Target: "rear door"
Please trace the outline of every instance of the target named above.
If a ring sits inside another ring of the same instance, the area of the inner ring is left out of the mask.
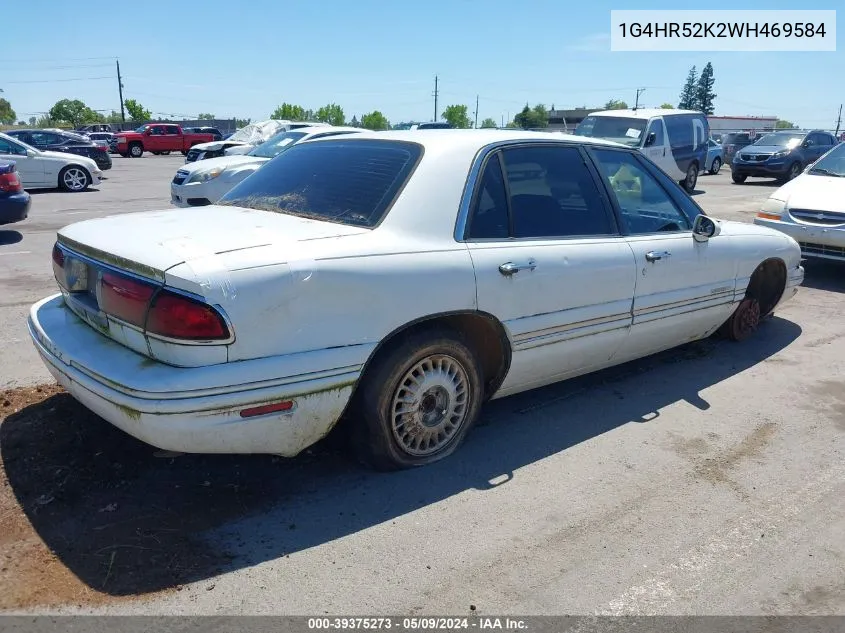
[[[636,285],[633,306],[633,322],[631,333],[618,353],[620,362],[657,352],[707,335],[725,321],[733,308],[736,282],[736,259],[730,237],[718,236],[700,244],[691,237],[694,218],[700,211],[673,181],[635,154],[611,148],[593,148],[589,151],[596,161],[616,204],[622,230],[636,260]]]
[[[165,128],[165,135],[163,143],[163,149],[167,151],[182,151],[184,148],[184,138],[181,130],[178,126],[168,125]]]
[[[598,174],[581,149],[572,145],[544,143],[506,147],[487,155],[474,196],[465,235],[476,273],[478,309],[493,315],[505,325],[513,348],[512,367],[498,395],[541,386],[609,362],[628,335],[635,278],[634,260],[631,250],[618,231],[606,195],[599,183]]]

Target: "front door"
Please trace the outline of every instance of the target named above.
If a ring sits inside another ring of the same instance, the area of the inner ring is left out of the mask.
[[[14,161],[16,164],[16,168],[24,188],[44,186],[45,177],[44,162],[36,158],[28,157],[26,148],[22,145],[0,138],[0,160],[5,161]]]
[[[510,371],[497,396],[549,384],[608,362],[629,334],[635,277],[634,258],[629,246],[618,231],[608,201],[600,187],[598,173],[588,165],[585,152],[573,145],[547,143],[507,147],[488,156],[470,213],[466,239],[476,273],[478,309],[499,318],[508,332],[513,352]]]
[[[161,151],[165,149],[166,145],[165,127],[161,125],[155,125],[150,128],[150,134],[145,142],[145,148],[149,151]]]
[[[736,264],[731,238],[717,236],[705,242],[696,242],[692,236],[692,225],[697,211],[695,206],[666,175],[659,172],[635,155],[625,151],[592,148],[591,152],[605,177],[616,200],[623,231],[636,259],[636,286],[633,304],[633,324],[630,336],[618,352],[617,360],[621,362],[660,351],[710,334],[727,319],[735,306]]]

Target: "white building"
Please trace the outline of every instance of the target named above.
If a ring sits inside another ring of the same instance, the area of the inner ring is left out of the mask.
[[[754,136],[756,132],[773,130],[779,118],[776,116],[715,116],[711,115],[707,117],[710,128],[711,134],[721,134],[731,132],[749,132]]]

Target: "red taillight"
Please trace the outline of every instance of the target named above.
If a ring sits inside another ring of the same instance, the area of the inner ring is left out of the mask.
[[[65,257],[63,251],[59,248],[58,244],[54,244],[52,251],[52,260],[55,265],[59,268],[64,268],[64,261]]]
[[[271,413],[292,411],[295,402],[289,400],[261,406],[247,409],[240,411],[240,417],[246,418],[269,414]]]
[[[114,273],[107,272],[102,275],[100,286],[99,306],[101,310],[110,315],[138,327],[143,327],[149,303],[156,289],[153,285]]]
[[[224,340],[229,338],[230,334],[227,326],[221,315],[212,307],[195,300],[167,291],[163,291],[156,296],[147,318],[146,329],[148,333],[175,339],[194,340]]]
[[[0,191],[5,192],[13,193],[22,191],[23,189],[17,172],[12,172],[10,173],[0,174]]]

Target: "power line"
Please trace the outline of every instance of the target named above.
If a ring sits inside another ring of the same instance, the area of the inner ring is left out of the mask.
[[[113,76],[100,76],[98,77],[80,77],[72,78],[54,79],[34,80],[12,81],[4,81],[5,84],[23,84],[46,83],[81,81],[87,81],[107,79],[113,79]]]

